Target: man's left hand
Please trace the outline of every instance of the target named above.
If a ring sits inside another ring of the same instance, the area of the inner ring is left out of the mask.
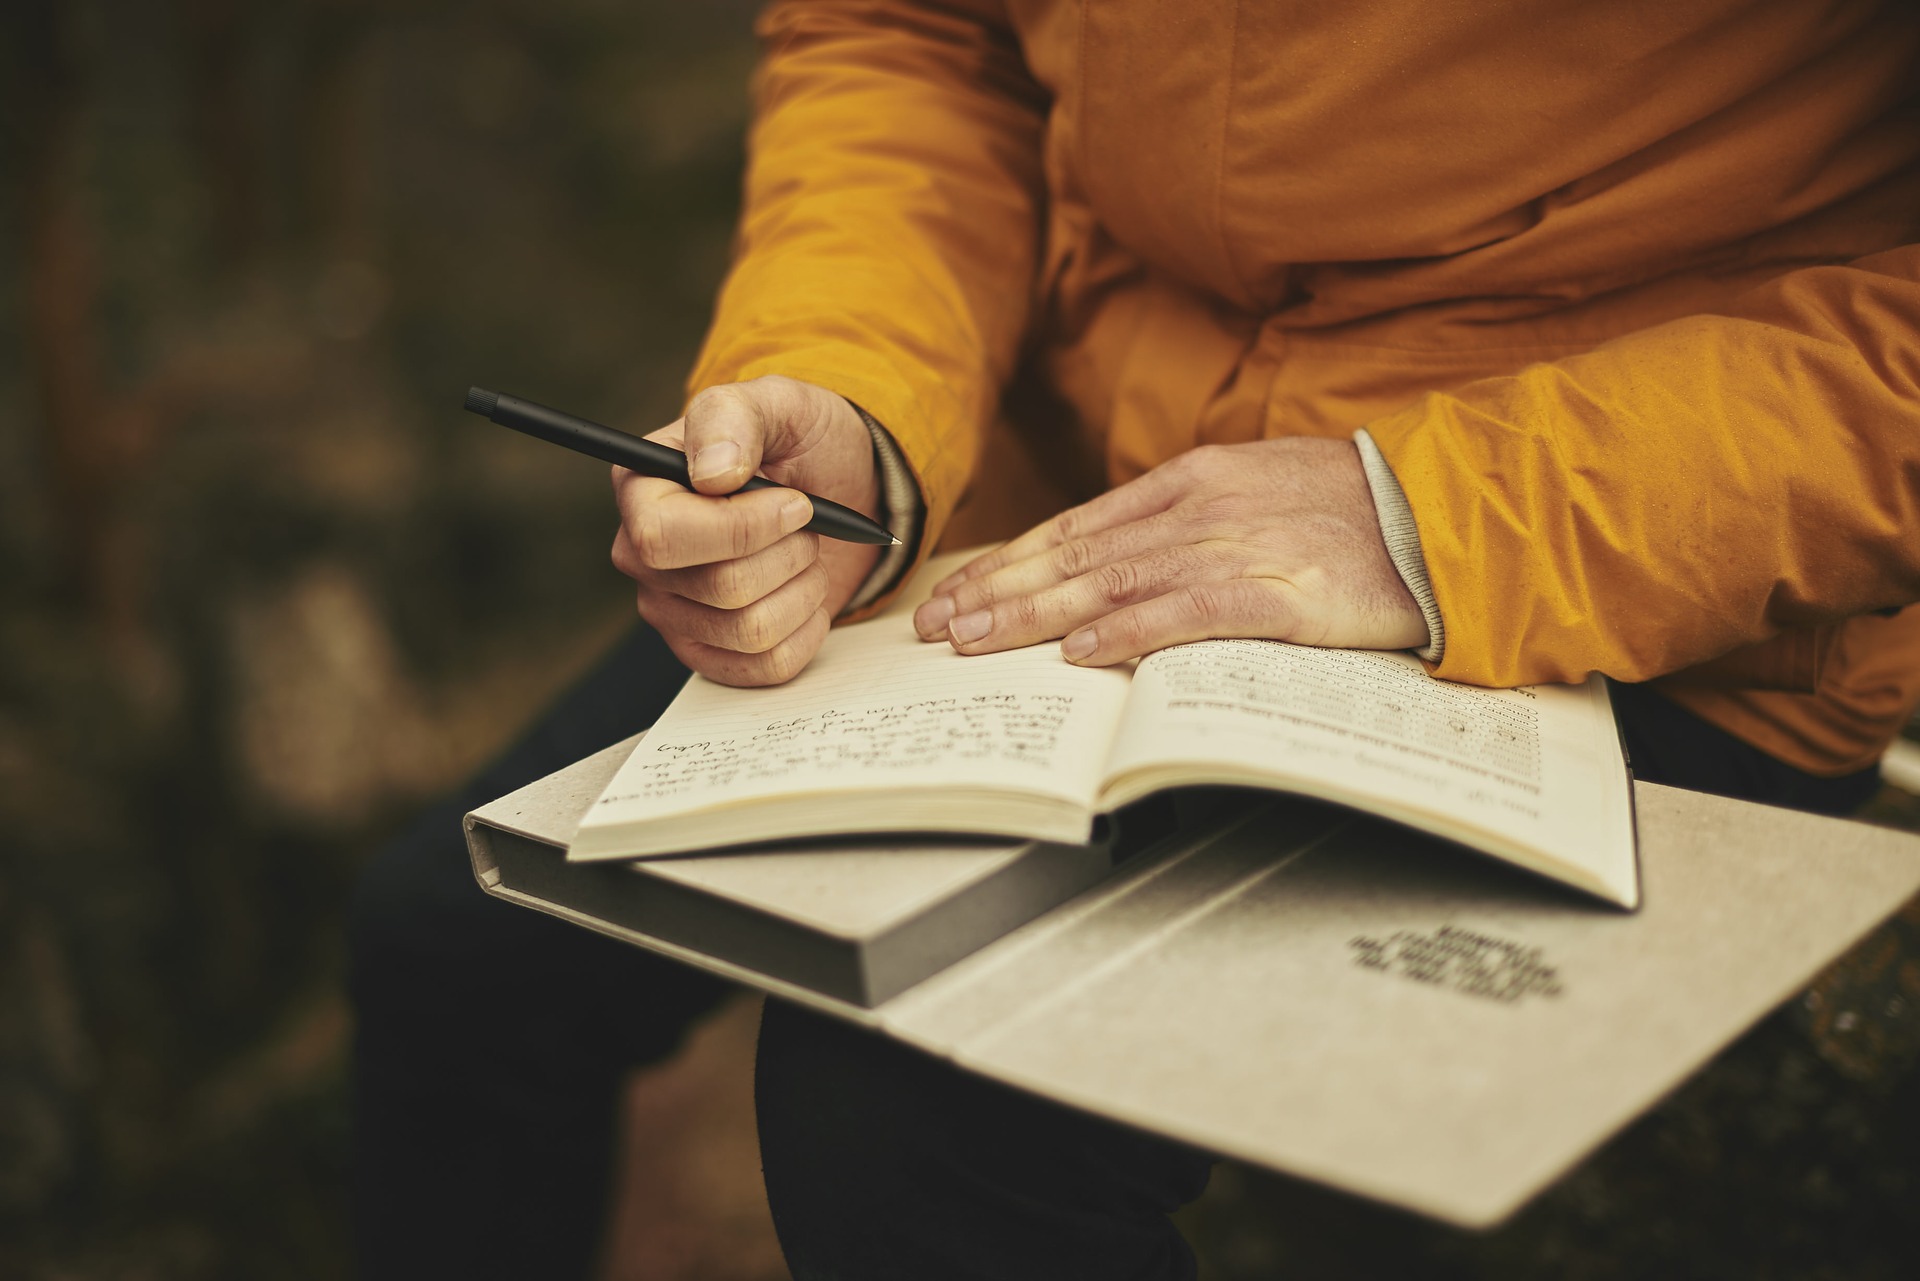
[[[943,580],[914,616],[923,640],[948,640],[963,654],[994,652],[1063,637],[1062,652],[1071,662],[1095,666],[1113,664],[1175,644],[1216,637],[1262,637],[1320,646],[1398,650],[1428,643],[1425,619],[1389,557],[1357,449],[1351,442],[1290,438],[1240,445],[1198,447],[1080,507],[1062,513]]]

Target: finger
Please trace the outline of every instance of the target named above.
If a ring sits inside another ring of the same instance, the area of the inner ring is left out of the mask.
[[[1284,585],[1270,580],[1238,579],[1225,582],[1183,587],[1124,608],[1068,633],[1061,645],[1063,656],[1080,666],[1106,666],[1177,644],[1221,637],[1259,637],[1315,643],[1299,634],[1306,622],[1294,604],[1294,598]]]
[[[684,450],[683,429],[684,419],[680,419],[646,436],[647,440]],[[613,464],[610,469],[611,481],[617,497],[622,488],[641,475],[618,464]],[[656,485],[670,487],[675,489],[682,488],[672,482],[656,479]],[[661,489],[662,494],[668,490]]]
[[[615,465],[612,470],[615,505],[620,519],[620,533],[626,536],[631,569],[617,557],[615,564],[631,577],[650,568],[642,561],[634,535],[644,521],[653,519],[646,513],[658,504],[675,495],[684,495],[689,491],[672,481],[644,475]],[[620,547],[617,536],[616,551]]]
[[[643,570],[667,570],[742,558],[760,551],[803,527],[812,517],[812,504],[798,491],[776,487],[718,496],[691,493],[670,482],[635,476],[616,491],[624,529],[636,561]]]
[[[1127,607],[1162,595],[1198,578],[1217,574],[1214,558],[1202,549],[1184,546],[1159,550],[1139,557],[1115,560],[1072,579],[1029,594],[1006,596],[993,606],[955,617],[948,628],[954,649],[967,654],[993,652],[1062,637],[1080,627]]]
[[[620,515],[620,523],[616,530],[612,554],[613,563],[623,574],[636,579],[652,571],[644,564],[628,530],[636,525],[647,507],[675,494],[685,494],[687,490],[671,481],[646,476],[616,465],[611,470],[616,507]]]
[[[770,377],[706,388],[690,401],[683,423],[685,451],[689,460],[689,474],[696,491],[712,495],[732,493],[758,472],[767,457],[779,458],[791,453],[817,430],[821,404],[808,386],[788,378]]]
[[[957,584],[946,593],[934,596],[915,610],[914,625],[923,639],[945,639],[952,620],[1065,583],[1116,562],[1150,554],[1189,541],[1170,514],[1164,512],[1141,520],[1128,522],[1055,546],[1043,552]]]
[[[746,687],[780,684],[799,674],[818,651],[829,630],[830,619],[823,608],[807,618],[798,629],[770,650],[755,655],[711,647],[690,639],[667,637],[669,646],[684,665],[708,678],[723,684]]]
[[[739,609],[719,609],[643,584],[636,599],[641,616],[664,636],[681,637],[708,647],[749,654],[768,653],[788,638],[823,606],[829,586],[828,572],[817,562],[769,594]]]
[[[960,585],[1073,540],[1086,537],[1119,524],[1139,520],[1163,512],[1177,500],[1182,490],[1177,470],[1168,464],[1084,504],[1061,513],[990,553],[975,559],[934,586],[933,595],[945,595]]]
[[[804,531],[787,535],[766,548],[742,558],[685,568],[657,570],[644,565],[623,526],[615,532],[611,554],[612,563],[622,573],[653,588],[723,609],[739,609],[766,595],[821,558],[819,537]]]
[[[652,441],[685,451],[684,431],[685,419],[681,418],[654,432],[647,434],[645,438]]]
[[[610,470],[616,505],[621,510],[623,522],[631,509],[637,511],[640,504],[659,501],[671,494],[687,492],[685,488],[670,480],[645,475],[615,464]]]
[[[649,578],[652,586],[693,601],[724,610],[742,609],[776,590],[820,560],[820,537],[803,531],[786,535],[771,545],[745,557],[685,568],[654,571]]]

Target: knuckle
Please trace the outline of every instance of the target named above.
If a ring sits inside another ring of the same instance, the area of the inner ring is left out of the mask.
[[[711,652],[689,641],[686,637],[661,629],[660,634],[672,654],[687,668],[716,680],[724,680],[711,656]]]
[[[710,670],[701,673],[720,683],[735,687],[750,688],[775,683],[764,676],[756,656],[744,656],[730,654],[723,658],[717,657],[709,662]]]
[[[1298,600],[1292,591],[1283,590],[1266,593],[1262,606],[1264,634],[1284,639],[1296,635],[1301,629],[1303,618]]]
[[[1064,577],[1078,577],[1089,572],[1095,567],[1093,551],[1085,541],[1073,540],[1062,544],[1055,553],[1058,566]]]
[[[1118,561],[1103,567],[1097,572],[1094,581],[1095,590],[1101,598],[1110,604],[1120,604],[1133,600],[1141,590],[1142,574],[1138,565],[1131,561]]]
[[[1145,623],[1138,611],[1128,611],[1103,621],[1098,625],[1104,648],[1124,653],[1136,653],[1144,648],[1145,634]]]
[[[998,596],[990,576],[962,582],[952,593],[957,611],[968,612],[989,607],[996,603]]]
[[[1208,628],[1218,626],[1225,619],[1225,603],[1218,593],[1207,588],[1189,586],[1182,591],[1184,611],[1195,621]]]
[[[639,616],[665,641],[672,652],[686,665],[695,667],[694,658],[708,648],[678,623],[670,611],[662,609],[658,601],[649,599],[647,593],[642,593],[637,602]]]
[[[687,629],[674,603],[664,594],[649,592],[643,589],[636,595],[636,610],[642,620],[655,630],[678,653],[678,647],[693,646],[699,639]]]
[[[756,536],[755,522],[749,519],[735,519],[727,521],[726,528],[728,558],[737,560],[750,555],[756,548],[758,540]]]
[[[669,526],[657,508],[650,506],[638,513],[629,534],[637,559],[643,567],[653,569],[670,568],[672,537]]]
[[[766,656],[770,683],[784,683],[800,673],[811,656],[810,648],[799,642],[801,638],[797,635]]]
[[[762,603],[739,610],[731,621],[730,647],[742,653],[763,654],[775,648],[783,638],[771,608]]]
[[[735,401],[764,439],[770,424],[794,418],[805,403],[804,392],[806,385],[784,375],[764,375],[732,386]]]
[[[1003,548],[962,567],[954,577],[960,582],[969,582],[992,574],[1009,562],[1007,551]]]
[[[1190,490],[1181,496],[1177,510],[1178,520],[1190,536],[1204,538],[1237,533],[1247,528],[1246,514],[1231,494]]]
[[[817,426],[824,421],[823,410],[838,402],[839,398],[810,383],[782,375],[766,375],[762,380],[765,387],[763,402],[773,413],[793,423],[811,423]]]
[[[740,393],[736,384],[717,384],[702,389],[689,400],[687,407],[687,418],[708,414],[729,403]]]
[[[804,529],[778,535],[769,546],[769,554],[773,561],[789,571],[787,577],[797,573],[818,558],[819,540],[820,536]]]
[[[757,597],[749,571],[742,561],[730,560],[713,566],[709,571],[707,589],[710,603],[720,608],[734,610],[740,609],[752,603]]]
[[[760,668],[764,676],[764,682],[768,684],[780,684],[789,681],[800,671],[802,664],[797,655],[797,650],[790,647],[778,652],[764,656]]]
[[[1226,461],[1222,446],[1203,443],[1177,456],[1171,463],[1176,477],[1189,484],[1195,484],[1218,473]]]
[[[803,531],[787,537],[799,540],[795,545],[793,565],[795,574],[805,567],[818,566],[825,573],[825,565],[821,556],[822,547],[820,535]]]
[[[802,597],[815,606],[823,602],[831,589],[832,577],[826,566],[816,559],[797,576],[805,579],[801,585]]]

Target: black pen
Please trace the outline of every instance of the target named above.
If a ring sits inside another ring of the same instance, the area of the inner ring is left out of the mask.
[[[471,386],[466,393],[464,408],[491,421],[560,446],[645,475],[670,480],[692,490],[686,455],[681,451],[529,401]],[[897,541],[885,528],[851,508],[810,494],[804,494],[813,507],[813,515],[805,529],[833,539],[869,545],[891,545]],[[765,477],[754,476],[735,492],[781,486]]]

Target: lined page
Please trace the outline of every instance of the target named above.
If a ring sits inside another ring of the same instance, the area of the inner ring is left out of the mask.
[[[911,611],[925,595],[924,587],[873,620],[835,629],[803,674],[779,687],[740,690],[695,677],[649,732],[584,820],[578,846],[599,849],[601,829],[744,806],[775,797],[968,789],[1030,794],[1065,800],[1091,813],[1103,764],[1125,702],[1129,674],[1124,670],[1083,669],[1064,662],[1055,643],[992,655],[960,656],[944,643],[922,643],[912,629]],[[937,563],[922,569],[916,580],[929,586],[947,571]]]
[[[1317,649],[1261,640],[1215,640],[1173,647],[1142,660],[1135,677],[1133,699],[1108,766],[1116,799],[1130,798],[1138,786],[1162,786],[1169,769],[1242,782],[1261,774],[1297,791],[1346,802],[1473,844],[1576,883],[1629,906],[1638,900],[1628,777],[1603,684],[1486,689],[1435,680],[1410,655]]]

